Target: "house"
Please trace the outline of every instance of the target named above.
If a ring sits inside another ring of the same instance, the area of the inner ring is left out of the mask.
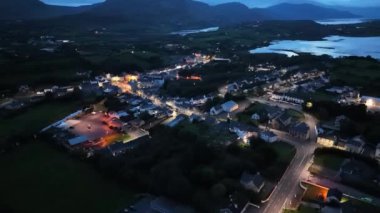
[[[260,138],[266,142],[271,143],[276,142],[278,139],[277,135],[270,131],[264,131],[260,133]]]
[[[241,177],[240,180],[240,182],[245,189],[254,191],[254,192],[258,193],[261,191],[265,184],[264,178],[258,173],[257,173],[254,175],[253,175],[248,172],[244,172]]]
[[[357,136],[355,137],[350,139],[345,143],[346,149],[347,151],[360,154],[363,152],[365,144],[365,142],[362,136]]]
[[[221,105],[216,105],[218,106],[215,106],[210,109],[210,115],[218,115],[223,112],[223,109]]]
[[[170,127],[174,127],[176,126],[187,118],[187,116],[183,114],[178,115],[174,120],[173,120],[166,124],[166,126]]]
[[[266,106],[265,108],[266,114],[269,120],[271,120],[277,117],[278,117],[283,114],[283,110],[281,108],[277,107],[270,106]]]
[[[251,117],[251,119],[255,121],[259,121],[261,118],[259,114],[258,113],[254,113]]]
[[[200,116],[195,114],[193,114],[189,117],[189,121],[192,123],[195,122],[199,122],[205,119]]]
[[[253,136],[257,131],[258,133],[258,129],[252,126],[251,126],[236,122],[231,122],[229,126],[229,130],[237,135],[239,139],[243,140],[246,144],[247,143],[249,138]]]
[[[309,139],[309,132],[310,128],[306,123],[302,122],[294,125],[289,129],[289,132],[292,136],[305,140]]]
[[[116,142],[118,143],[114,143],[108,146],[107,148],[110,152],[112,155],[113,156],[115,157],[119,155],[123,154],[129,149],[129,145],[125,143],[121,142]]]
[[[84,136],[79,136],[68,140],[68,144],[71,146],[74,146],[79,145],[88,141],[89,140],[88,137]]]
[[[325,134],[320,134],[322,135],[318,135],[317,142],[320,145],[324,147],[330,147],[328,148],[334,147],[337,141],[337,137],[333,135]]]
[[[341,200],[343,196],[343,193],[337,189],[336,188],[333,188],[329,189],[329,190],[327,194],[326,201],[328,203],[336,202],[334,203],[340,203]]]
[[[227,93],[233,93],[238,91],[239,89],[239,85],[237,83],[234,83],[227,85]]]
[[[225,112],[230,113],[238,109],[239,107],[239,106],[236,102],[232,101],[229,101],[225,103],[221,105],[221,106]]]
[[[271,124],[274,129],[283,130],[287,130],[292,122],[292,117],[287,113],[282,113],[281,115],[275,118],[271,121]]]

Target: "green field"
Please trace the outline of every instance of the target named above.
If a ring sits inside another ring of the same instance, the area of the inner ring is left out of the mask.
[[[315,155],[314,162],[314,164],[331,169],[336,171],[339,170],[345,158],[344,158],[340,156],[329,155],[325,154],[326,155]]]
[[[52,123],[72,113],[81,108],[80,103],[75,101],[71,102],[65,102],[64,104],[60,102],[44,103],[34,106],[22,113],[16,116],[9,118],[5,118],[1,119],[0,123],[0,127],[2,130],[0,133],[0,138],[5,139],[15,135],[31,135],[37,132]]]
[[[286,162],[288,165],[290,162],[293,158],[295,154],[295,148],[292,146],[286,143],[282,142],[277,142],[270,145],[272,146],[272,147],[276,152],[278,156],[278,161],[282,162]]]
[[[90,166],[83,162],[73,159],[66,153],[61,153],[43,142],[39,142],[26,145],[17,150],[4,156],[0,157],[0,167],[2,170],[0,177],[0,207],[5,207],[16,212],[60,213],[75,212],[114,212],[123,207],[128,206],[133,198],[133,194],[119,186],[104,178]]]

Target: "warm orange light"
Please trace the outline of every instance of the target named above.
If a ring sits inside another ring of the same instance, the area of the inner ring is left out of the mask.
[[[137,81],[138,79],[138,75],[133,75],[129,74],[125,76],[124,79],[129,82],[132,81]]]

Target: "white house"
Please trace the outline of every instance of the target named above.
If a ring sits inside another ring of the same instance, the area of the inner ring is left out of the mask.
[[[223,112],[223,109],[221,105],[219,105],[212,107],[210,110],[210,115],[217,115]]]
[[[221,105],[222,109],[223,107],[223,111],[230,113],[237,110],[239,107],[239,106],[236,102],[232,101],[229,101]]]

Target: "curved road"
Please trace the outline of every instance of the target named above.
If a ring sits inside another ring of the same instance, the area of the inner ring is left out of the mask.
[[[310,140],[305,141],[291,137],[290,135],[284,132],[272,130],[278,135],[280,140],[291,144],[295,146],[297,151],[287,170],[286,170],[281,179],[278,183],[271,196],[268,202],[261,205],[260,209],[253,210],[245,212],[251,213],[255,212],[270,213],[281,213],[288,199],[289,201],[296,193],[299,186],[301,180],[301,176],[302,172],[306,169],[308,164],[312,158],[316,145],[317,135],[316,128],[317,120],[312,116],[308,114],[305,114],[305,121],[310,127]],[[300,109],[298,106],[281,103],[273,102],[265,100],[251,99],[253,101],[265,102],[265,104],[276,105],[285,108]]]

